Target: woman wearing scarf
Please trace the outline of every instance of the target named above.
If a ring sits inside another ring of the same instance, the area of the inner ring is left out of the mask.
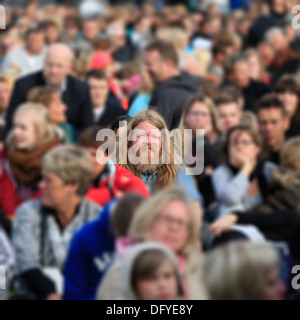
[[[41,176],[41,159],[45,153],[59,143],[58,138],[58,134],[56,128],[50,124],[47,109],[42,105],[34,103],[26,103],[19,106],[14,115],[14,121],[13,128],[8,137],[4,152],[0,152],[0,207],[6,217],[13,218],[16,208],[24,201],[39,196],[38,186]]]

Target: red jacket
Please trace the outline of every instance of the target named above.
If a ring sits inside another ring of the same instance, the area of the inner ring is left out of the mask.
[[[17,192],[16,188],[17,188],[16,184],[14,180],[6,170],[7,161],[8,161],[5,155],[4,151],[0,151],[0,209],[4,215],[11,219],[14,217],[14,213],[17,208],[22,202],[22,201]],[[40,189],[31,195],[28,199],[33,199],[39,197],[41,194]]]
[[[109,202],[113,198],[117,198],[119,193],[125,193],[130,191],[138,193],[145,197],[149,197],[150,193],[147,187],[142,180],[134,175],[129,171],[121,166],[110,163],[108,163],[106,172],[100,178],[88,191],[86,195],[87,198],[103,206]]]

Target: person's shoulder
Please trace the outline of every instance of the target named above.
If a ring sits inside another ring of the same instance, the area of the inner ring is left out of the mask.
[[[19,205],[17,209],[16,208],[15,218],[16,220],[20,218],[21,217],[25,218],[32,219],[35,217],[39,217],[42,205],[42,201],[41,197],[36,199],[26,201]]]
[[[99,234],[97,233],[101,232],[100,225],[100,219],[94,219],[96,220],[89,221],[80,227],[75,233],[73,238],[73,242],[77,243],[80,242],[89,242],[89,239],[95,234]]]
[[[30,73],[30,74],[19,77],[16,81],[20,86],[25,85],[29,86],[33,84],[34,82],[35,84],[37,83],[42,85],[44,81],[43,78],[43,72],[41,71],[36,71],[38,72]]]
[[[18,47],[9,51],[6,55],[5,57],[14,58],[19,57],[20,55],[25,53],[25,50],[23,46],[19,46],[21,47]]]
[[[118,177],[116,178],[121,179],[125,177],[130,178],[139,178],[134,175],[127,169],[117,164],[114,164],[115,170],[115,177]]]
[[[82,212],[86,212],[93,216],[98,217],[103,207],[93,201],[88,199],[85,196],[82,201],[82,207],[81,205],[82,211]]]
[[[70,84],[78,88],[88,88],[88,84],[84,81],[80,79],[75,76],[71,75],[68,75],[67,80]]]
[[[221,164],[217,166],[213,172],[213,176],[216,176],[226,174],[230,174],[231,172],[231,171],[227,165],[225,164]]]

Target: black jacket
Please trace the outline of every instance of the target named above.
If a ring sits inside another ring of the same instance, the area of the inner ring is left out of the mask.
[[[249,85],[245,88],[242,89],[242,93],[244,100],[244,106],[243,110],[247,110],[254,111],[254,108],[257,101],[265,94],[271,91],[271,90],[270,86],[262,82],[251,79]],[[225,79],[223,83],[220,85],[220,89],[231,86],[235,86],[235,84],[228,79]]]
[[[74,126],[77,131],[81,131],[93,123],[93,118],[92,107],[88,85],[80,80],[72,76],[68,76],[66,83],[67,88],[62,95],[62,99],[67,107],[67,121]],[[13,114],[16,109],[21,103],[26,102],[29,91],[33,88],[39,86],[45,86],[46,82],[41,71],[40,71],[21,78],[16,81],[7,112],[6,121],[5,136],[12,127],[12,120]]]
[[[163,117],[166,123],[169,130],[177,128],[180,122],[183,110],[188,99],[193,95],[197,93],[202,93],[199,79],[190,75],[185,72],[183,72],[179,75],[171,78],[163,82],[156,87],[152,95],[151,100],[149,104],[149,109],[153,109],[159,112]]]
[[[110,95],[107,100],[106,102],[105,109],[99,120],[94,123],[102,127],[109,128],[110,128],[111,124],[119,117],[127,114],[127,110],[125,110],[117,99],[112,95]]]

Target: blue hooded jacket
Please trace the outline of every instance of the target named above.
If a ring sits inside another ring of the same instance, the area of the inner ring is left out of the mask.
[[[86,224],[78,230],[71,241],[64,267],[64,287],[63,300],[95,300],[96,290],[104,274],[114,259],[115,255],[115,237],[112,230],[110,214],[113,203],[117,200],[111,200],[101,211],[98,219]]]

